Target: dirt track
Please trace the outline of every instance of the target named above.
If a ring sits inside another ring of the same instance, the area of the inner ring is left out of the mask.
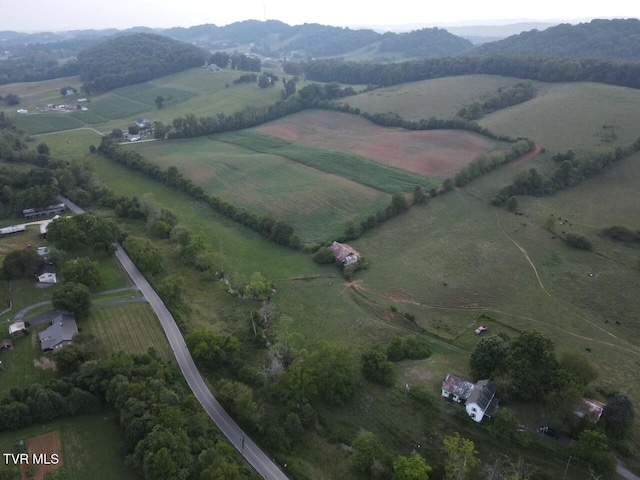
[[[34,465],[35,474],[33,480],[44,480],[46,473],[53,471],[63,466],[62,450],[59,429],[36,437],[26,440],[30,461],[33,459],[32,455],[36,455],[45,454],[45,458],[50,462],[52,458],[52,454],[58,454],[59,464],[43,465]],[[27,480],[27,465],[22,467],[22,480]]]

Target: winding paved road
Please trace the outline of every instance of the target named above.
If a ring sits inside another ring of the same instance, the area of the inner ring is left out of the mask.
[[[187,383],[196,397],[212,420],[233,445],[263,478],[270,480],[287,480],[286,476],[272,460],[249,438],[226,412],[212,394],[197,369],[188,348],[174,319],[160,298],[119,244],[115,253],[116,257],[153,309],[162,325],[174,355]],[[65,198],[60,198],[74,213],[84,213],[84,210]]]

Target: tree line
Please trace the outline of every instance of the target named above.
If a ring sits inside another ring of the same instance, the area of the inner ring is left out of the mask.
[[[549,82],[562,82],[589,81],[635,88],[640,88],[640,62],[634,61],[628,62],[597,58],[575,59],[565,59],[532,55],[497,54],[488,56],[470,56],[448,57],[409,61],[391,64],[345,61],[333,59],[317,60],[297,63],[289,62],[284,65],[285,72],[292,75],[303,75],[311,81],[372,85],[383,87],[409,82],[460,75],[483,74],[500,75]]]
[[[570,188],[598,174],[610,165],[640,151],[640,138],[628,147],[619,147],[602,151],[586,152],[578,156],[571,150],[565,153],[554,156],[557,166],[547,177],[533,168],[526,172],[519,174],[511,184],[503,188],[497,193],[492,202],[495,206],[503,206],[511,197],[519,195],[544,196],[551,195],[558,191]]]

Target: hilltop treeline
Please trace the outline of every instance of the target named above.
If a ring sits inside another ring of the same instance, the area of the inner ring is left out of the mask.
[[[139,33],[115,37],[79,53],[78,58],[84,91],[89,94],[103,92],[127,85],[144,82],[158,77],[167,75],[203,65],[207,52],[195,46],[159,35]]]
[[[564,58],[613,58],[623,60],[640,60],[640,20],[633,18],[627,19],[613,19],[609,20],[597,19],[587,23],[582,23],[575,25],[563,24],[540,31],[533,30],[514,35],[502,40],[488,43],[478,46],[473,52],[482,55],[508,54],[541,55]]]
[[[579,155],[572,151],[554,156],[554,158],[558,165],[549,176],[543,175],[534,168],[517,176],[513,183],[501,189],[492,200],[493,205],[500,206],[505,205],[511,196],[523,195],[542,196],[551,195],[558,191],[573,187],[599,173],[611,164],[640,151],[640,137],[630,146],[626,148],[619,147],[601,152],[589,152]]]
[[[603,59],[563,59],[530,55],[513,55],[501,54],[490,56],[475,56],[453,57],[410,61],[393,64],[384,64],[368,62],[347,62],[333,59],[294,63],[285,63],[284,68],[285,72],[294,75],[304,74],[308,80],[324,82],[337,82],[349,84],[366,84],[380,86],[387,86],[416,81],[460,75],[483,74],[499,75],[550,82],[591,81],[640,89],[640,62],[626,62]]]

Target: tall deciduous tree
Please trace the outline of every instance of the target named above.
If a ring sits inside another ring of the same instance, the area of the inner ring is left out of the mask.
[[[96,292],[102,284],[102,280],[97,262],[91,261],[85,258],[80,258],[67,262],[64,266],[61,271],[64,282],[76,283],[85,285],[91,292]]]
[[[473,376],[479,379],[493,378],[494,374],[499,372],[508,362],[509,350],[510,349],[508,340],[504,336],[492,335],[480,339],[473,351],[470,358],[470,365]]]
[[[445,437],[444,441],[445,467],[445,480],[466,480],[470,478],[474,471],[480,464],[479,454],[475,447],[474,442],[462,437],[457,432],[452,435]]]
[[[403,456],[399,456],[394,463],[395,480],[429,480],[429,474],[432,469],[426,462],[422,456],[414,452],[407,457]]]
[[[628,395],[619,393],[615,395],[613,399],[605,408],[602,415],[602,419],[605,425],[605,430],[610,437],[618,439],[623,438],[628,432],[633,423],[635,413],[633,404]]]
[[[555,354],[555,347],[551,339],[534,330],[524,332],[511,343],[509,362],[508,367],[512,393],[517,398],[524,400],[539,398],[550,390],[554,372],[558,366]]]
[[[52,297],[52,303],[55,309],[60,310],[66,310],[72,313],[77,320],[84,320],[90,316],[91,302],[91,294],[89,290],[85,285],[77,283],[69,283],[65,282],[55,291]]]

